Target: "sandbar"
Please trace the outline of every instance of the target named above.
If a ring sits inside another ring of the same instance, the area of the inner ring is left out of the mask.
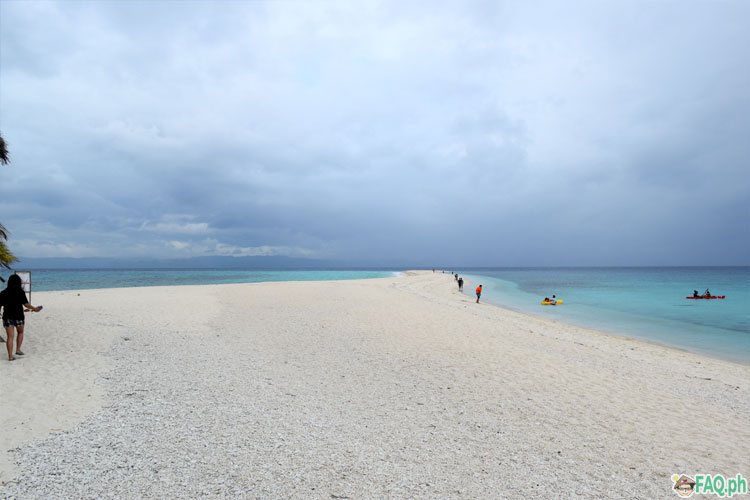
[[[672,475],[706,473],[750,477],[750,367],[606,334],[474,302],[474,298],[459,293],[451,275],[412,270],[403,277],[345,281],[128,288],[34,293],[34,303],[44,304],[44,312],[28,316],[24,358],[11,363],[1,358],[2,396],[0,447],[0,495],[22,498],[287,498],[291,499],[470,498],[672,498]]]

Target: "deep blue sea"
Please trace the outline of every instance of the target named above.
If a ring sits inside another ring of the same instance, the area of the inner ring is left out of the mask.
[[[500,268],[455,270],[467,280],[464,292],[472,296],[478,283],[483,285],[482,301],[511,309],[627,337],[635,338],[750,365],[750,267],[651,267],[647,268]],[[695,290],[703,292],[708,288],[713,295],[727,295],[724,300],[688,300]],[[541,306],[541,299],[554,294],[565,302],[559,306]]]

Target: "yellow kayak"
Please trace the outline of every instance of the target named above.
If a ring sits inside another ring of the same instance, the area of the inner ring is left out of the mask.
[[[541,304],[544,305],[559,305],[563,303],[563,300],[559,299],[555,301],[542,301]]]

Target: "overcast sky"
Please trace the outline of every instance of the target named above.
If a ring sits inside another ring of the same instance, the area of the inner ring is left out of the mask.
[[[0,169],[0,221],[11,231],[9,246],[19,257],[186,257],[204,255],[282,255],[450,265],[750,265],[750,2],[745,0],[603,1],[240,1],[148,1],[5,1],[0,4],[0,129],[9,146],[12,163]]]

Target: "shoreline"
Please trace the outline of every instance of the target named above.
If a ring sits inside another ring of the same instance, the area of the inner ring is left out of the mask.
[[[473,299],[457,291],[452,276],[410,271],[403,277],[323,282],[290,282],[126,288],[44,293],[45,311],[28,319],[27,360],[0,363],[0,375],[21,385],[4,394],[11,423],[28,415],[50,416],[47,429],[16,443],[12,431],[3,433],[0,443],[21,464],[13,471],[3,470],[1,493],[18,497],[69,496],[241,496],[323,498],[347,496],[354,498],[460,498],[500,492],[511,498],[546,498],[554,487],[578,496],[601,497],[615,489],[637,499],[668,496],[670,473],[748,474],[749,452],[741,446],[750,438],[750,370],[747,366],[527,315],[490,304],[475,305]],[[72,347],[91,363],[82,371],[75,365],[66,379],[59,370],[77,359],[58,355]],[[71,388],[57,412],[48,412],[56,386]],[[673,447],[675,437],[701,429],[701,439]],[[70,403],[77,397],[90,404],[73,416]],[[101,399],[87,397],[92,389],[101,389]],[[529,489],[528,477],[538,478],[538,488]],[[48,385],[51,391],[30,399]],[[46,369],[57,357],[60,367]]]
[[[641,335],[637,327],[625,329],[605,324],[600,320],[593,319],[589,320],[566,317],[555,319],[540,314],[529,307],[510,305],[499,302],[485,302],[490,305],[536,318],[557,321],[581,328],[627,340],[634,339],[642,342],[680,351],[687,352],[713,359],[725,361],[745,366],[750,366],[750,357],[746,356],[737,357],[720,350],[714,350],[703,347],[686,347],[673,341]],[[258,281],[223,283],[160,284],[116,287],[49,290],[37,291],[33,293],[72,291],[85,292],[100,290],[128,288],[141,288],[183,286],[202,286],[206,285],[295,282],[296,281]],[[390,270],[386,271],[379,268],[372,268],[363,271],[384,272],[390,272],[392,276],[354,279],[383,279],[403,277],[407,271]],[[711,268],[748,268],[748,266],[672,266],[676,268],[694,269]],[[168,269],[133,269],[137,271],[160,272],[184,271],[193,269]],[[602,267],[598,266],[589,267],[585,266],[581,269],[630,269],[631,266]],[[198,271],[246,271],[255,272],[256,270],[241,269],[194,269]],[[71,269],[41,269],[45,271],[63,272],[74,271],[86,271],[90,269],[75,270]],[[130,269],[91,269],[95,271],[134,271]],[[290,272],[329,272],[329,270],[308,270],[293,270]],[[344,269],[332,269],[336,272],[359,272],[355,270]],[[339,279],[320,281],[351,281],[350,277]],[[666,266],[635,267],[639,269],[661,268]],[[437,274],[448,274],[452,271],[442,270],[436,270]],[[482,270],[469,270],[469,276],[482,277],[471,274]],[[676,321],[670,319],[652,318],[657,321]],[[631,315],[631,312],[614,311],[615,313]],[[697,324],[685,323],[689,327],[696,328]],[[275,272],[278,270],[257,270],[261,272]],[[471,293],[467,291],[465,295],[472,297]],[[490,276],[484,276],[493,279],[497,279]],[[579,269],[574,266],[570,269]],[[680,324],[673,327],[679,328]]]
[[[507,312],[516,314],[551,324],[559,324],[585,331],[593,335],[601,335],[628,342],[637,342],[673,351],[690,354],[715,361],[720,361],[744,367],[750,367],[750,361],[745,362],[735,359],[724,358],[718,353],[714,356],[667,343],[642,337],[630,336],[624,332],[606,331],[593,326],[570,321],[566,318],[560,319],[554,319],[536,314],[532,311],[523,310],[495,302],[490,302],[483,299],[481,304],[497,308]],[[268,281],[237,283],[185,284],[175,285],[151,285],[124,287],[56,290],[49,290],[34,292],[36,294],[74,293],[78,295],[85,293],[94,293],[105,290],[156,289],[164,289],[188,287],[200,287],[273,284],[318,283],[337,283],[341,282],[398,279],[424,274],[433,273],[427,270],[405,270],[403,271],[394,271],[392,277],[363,278],[317,281]],[[464,292],[455,291],[463,297],[474,300],[472,295],[465,288]],[[448,272],[442,273],[436,270],[435,275],[439,274],[453,278]]]
[[[746,363],[737,360],[711,356],[704,353],[691,350],[641,337],[628,336],[628,334],[606,331],[562,319],[552,319],[523,310],[519,310],[512,307],[482,299],[480,305],[496,308],[508,313],[528,318],[541,323],[545,323],[550,327],[560,326],[593,336],[599,336],[612,339],[620,342],[635,343],[662,350],[667,354],[671,352],[688,355],[711,362],[722,363],[737,367],[750,369],[750,362]],[[466,286],[463,292],[455,292],[473,303],[475,296],[466,292]]]
[[[695,351],[678,346],[643,337],[631,336],[623,332],[605,331],[594,327],[563,320],[554,320],[544,317],[535,315],[529,312],[519,310],[509,307],[494,303],[484,302],[488,305],[525,316],[532,317],[539,320],[563,324],[583,330],[593,335],[601,335],[608,336],[623,341],[636,342],[665,349],[669,351],[674,351],[693,355],[699,357],[708,359],[712,361],[723,362],[744,367],[750,367],[750,361],[746,362],[736,359],[731,359],[723,357],[718,352],[714,357],[705,352]]]
[[[651,338],[636,333],[634,327],[629,331],[625,331],[614,326],[610,327],[602,324],[597,324],[596,320],[577,320],[566,317],[555,319],[536,313],[530,308],[518,307],[497,302],[483,301],[487,304],[509,311],[543,320],[562,323],[597,333],[611,336],[624,340],[632,340],[681,352],[686,352],[711,359],[727,362],[743,366],[750,366],[750,357],[731,357],[723,351],[715,351],[698,348],[691,349],[664,340]],[[466,286],[463,294],[472,298],[472,293],[466,292]],[[695,325],[688,323],[689,327],[697,327]],[[468,275],[474,278],[481,275]],[[493,279],[497,278],[487,277]]]

